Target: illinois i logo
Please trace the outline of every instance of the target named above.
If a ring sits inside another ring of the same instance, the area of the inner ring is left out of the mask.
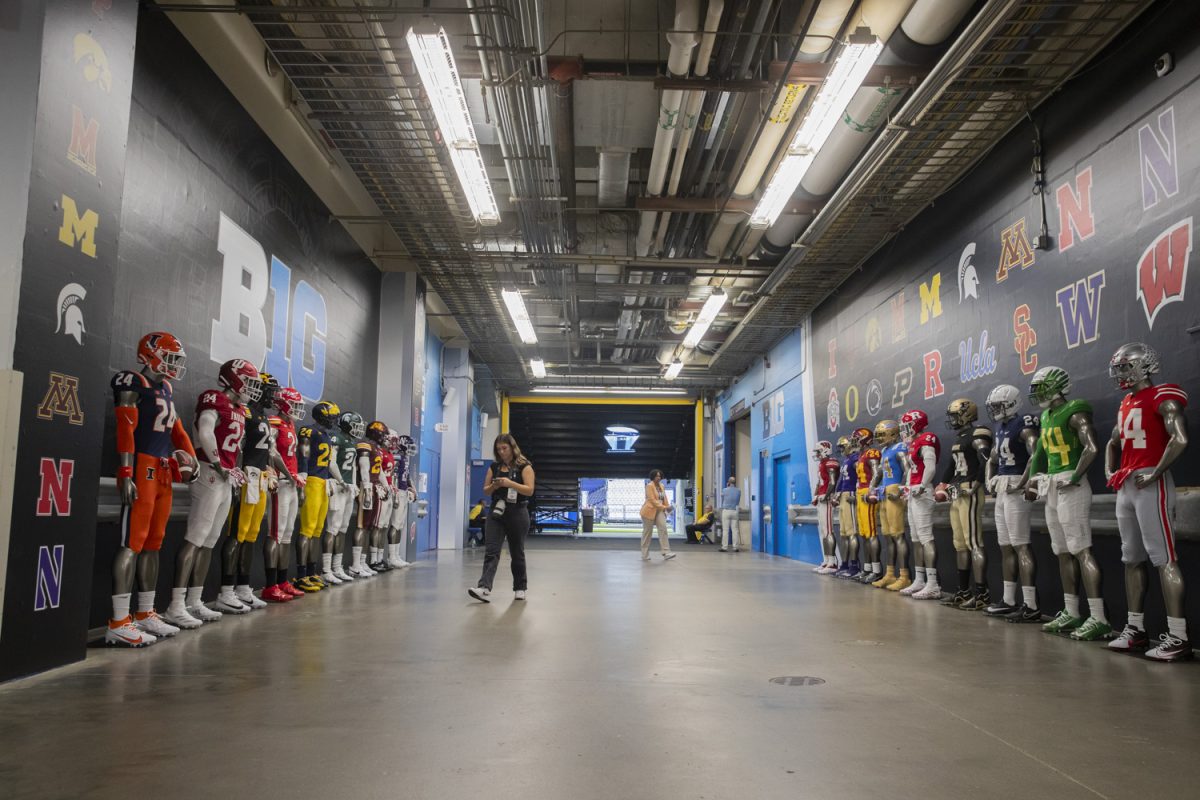
[[[868,353],[873,353],[881,347],[882,343],[882,333],[878,318],[874,316],[868,319],[866,327],[865,342]]]
[[[831,338],[828,343],[829,364],[827,374],[827,378],[831,380],[837,377],[837,366],[836,362],[837,344],[836,338]]]
[[[1014,337],[1014,348],[1019,357],[1019,363],[1022,374],[1029,375],[1037,371],[1038,364],[1038,355],[1032,352],[1038,341],[1036,331],[1030,322],[1031,318],[1031,310],[1027,304],[1021,304],[1014,310],[1012,322]]]
[[[55,459],[43,457],[40,461],[40,489],[36,507],[36,516],[62,516],[66,517],[71,515],[71,485],[75,463],[70,459]]]
[[[78,394],[78,378],[50,371],[48,388],[37,410],[37,418],[44,420],[51,420],[58,416],[65,417],[71,425],[83,425],[84,417]]]
[[[996,276],[997,283],[1004,281],[1009,275],[1010,270],[1017,268],[1027,268],[1035,263],[1035,254],[1027,237],[1025,217],[1023,217],[1001,232],[1001,254]]]
[[[1105,271],[1101,270],[1060,289],[1056,294],[1056,301],[1058,305],[1068,348],[1073,349],[1083,344],[1095,341],[1099,337],[1100,306],[1102,289],[1105,285]]]
[[[82,345],[82,337],[85,332],[84,319],[80,304],[87,296],[86,289],[77,283],[69,283],[60,290],[57,305],[57,323],[55,332],[70,336],[76,340],[77,344]]]
[[[1138,283],[1137,296],[1141,302],[1149,328],[1153,329],[1156,314],[1167,304],[1184,300],[1186,279],[1192,246],[1192,218],[1189,217],[1163,232],[1143,253],[1138,261],[1137,274]]]
[[[902,289],[890,299],[892,327],[892,343],[899,342],[906,338],[905,308],[905,293]]]
[[[976,243],[972,242],[965,247],[960,256],[958,267],[958,281],[959,303],[968,298],[977,299],[979,282],[977,271],[972,262],[976,249]]]

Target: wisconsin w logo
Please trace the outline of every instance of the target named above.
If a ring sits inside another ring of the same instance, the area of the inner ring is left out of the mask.
[[[1105,271],[1101,270],[1061,289],[1056,294],[1056,301],[1059,307],[1068,348],[1076,348],[1082,344],[1095,341],[1099,335],[1099,316],[1101,293],[1105,283]]]
[[[1142,254],[1138,263],[1138,283],[1137,296],[1141,303],[1149,326],[1152,330],[1156,315],[1165,304],[1184,300],[1188,265],[1192,246],[1192,218],[1189,217],[1163,232]]]

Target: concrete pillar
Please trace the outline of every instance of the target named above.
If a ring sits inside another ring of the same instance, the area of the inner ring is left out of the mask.
[[[468,350],[464,347],[448,347],[444,350],[442,366],[443,390],[443,423],[440,474],[438,478],[439,504],[437,549],[460,549],[463,545],[468,509],[468,499],[470,475],[469,443],[473,389],[473,376]]]

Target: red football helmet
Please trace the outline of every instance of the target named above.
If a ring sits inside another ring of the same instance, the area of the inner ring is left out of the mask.
[[[854,446],[858,448],[862,448],[870,445],[873,440],[873,432],[868,428],[863,427],[854,430],[851,435],[851,441]]]
[[[185,366],[186,354],[180,341],[170,333],[161,331],[146,334],[140,339],[137,349],[137,361],[161,377],[176,380],[182,378],[186,371]]]
[[[241,403],[245,404],[259,400],[262,394],[262,385],[257,368],[251,362],[241,359],[233,359],[226,362],[219,368],[218,383],[223,389],[232,390],[239,398]]]
[[[302,421],[307,414],[305,402],[299,391],[290,386],[279,389],[274,396],[274,406],[282,415],[287,416],[296,421]]]
[[[903,414],[900,419],[900,424],[901,434],[904,439],[910,440],[927,428],[928,424],[928,416],[922,410],[910,410]]]

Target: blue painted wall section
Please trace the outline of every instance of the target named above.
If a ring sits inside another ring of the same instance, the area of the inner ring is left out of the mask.
[[[787,526],[787,507],[777,502],[787,497],[790,503],[810,503],[809,456],[806,445],[803,383],[804,353],[802,330],[796,329],[771,349],[766,356],[737,379],[731,387],[715,399],[719,410],[716,420],[723,428],[729,419],[730,410],[741,401],[750,409],[751,451],[750,497],[742,500],[750,509],[750,524],[753,550],[816,563],[820,561],[820,545],[815,525]],[[719,492],[733,467],[728,450],[732,442],[732,426],[715,434],[715,439],[726,448],[722,474],[713,478],[711,491]],[[771,525],[764,525],[763,504],[772,505]]]
[[[443,344],[427,326],[425,340],[424,412],[419,432],[416,436],[420,443],[420,472],[427,475],[426,491],[419,491],[419,498],[428,502],[428,514],[417,522],[417,552],[420,553],[437,548],[437,530],[440,460],[442,456],[441,435],[434,427],[443,420],[441,384]]]

